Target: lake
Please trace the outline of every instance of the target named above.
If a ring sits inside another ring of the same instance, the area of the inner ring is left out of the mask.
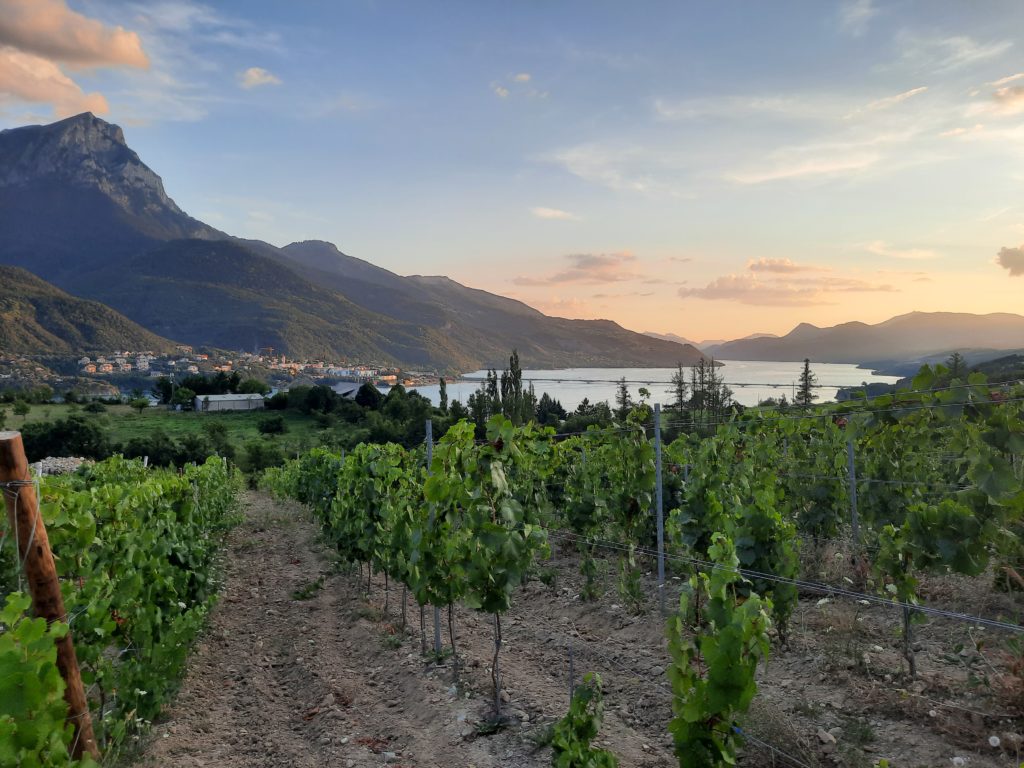
[[[618,380],[624,377],[629,383],[630,392],[636,398],[639,387],[645,387],[651,391],[651,402],[670,403],[673,398],[669,391],[674,368],[574,368],[555,370],[523,370],[524,387],[533,382],[538,398],[545,392],[557,400],[569,411],[573,411],[584,397],[594,402],[605,400],[613,404]],[[744,405],[756,405],[759,401],[784,394],[792,402],[803,364],[799,362],[723,361],[723,365],[718,370],[733,391],[735,400]],[[871,371],[849,364],[816,363],[810,367],[817,379],[818,403],[834,400],[838,387],[876,382],[895,383],[899,377],[873,375]],[[447,382],[449,401],[460,400],[464,405],[486,376],[486,369],[466,374],[462,379]],[[414,388],[437,405],[439,386],[434,385]]]

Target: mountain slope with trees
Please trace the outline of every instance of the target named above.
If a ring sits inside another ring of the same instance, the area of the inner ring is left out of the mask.
[[[79,299],[40,279],[26,270],[15,267],[0,266],[0,351],[8,354],[29,355],[55,355],[110,351],[115,349],[165,351],[173,349],[173,342],[158,336],[99,302]]]

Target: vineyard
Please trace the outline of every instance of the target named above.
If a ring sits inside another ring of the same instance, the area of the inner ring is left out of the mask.
[[[31,617],[24,565],[8,528],[0,540],[0,585],[5,595],[0,628],[0,765],[74,766],[79,734],[69,715],[54,641],[71,633],[99,754],[107,765],[141,756],[144,764],[235,765],[442,765],[449,750],[459,764],[609,768],[616,765],[655,766],[1019,766],[1024,758],[1024,480],[1024,389],[990,387],[980,378],[933,389],[925,373],[915,392],[814,409],[751,412],[695,427],[672,412],[640,405],[617,425],[568,435],[495,415],[482,436],[475,425],[459,421],[435,442],[429,420],[421,447],[365,443],[346,453],[315,449],[261,476],[266,493],[247,495],[245,519],[235,512],[240,478],[222,458],[175,472],[116,457],[64,477],[35,480],[66,612],[58,622]],[[228,579],[218,621],[198,645],[226,571]],[[3,487],[9,502],[17,497],[22,480]],[[224,533],[239,521],[224,558]],[[173,701],[187,667],[182,704]]]
[[[0,590],[5,595],[0,623],[0,766],[65,766],[95,763],[89,758],[72,760],[74,728],[66,722],[65,684],[57,669],[55,639],[71,631],[97,744],[106,762],[113,763],[124,746],[143,732],[175,690],[191,648],[217,593],[216,558],[223,531],[231,524],[238,485],[224,460],[216,458],[179,472],[145,467],[142,462],[113,458],[64,477],[39,479],[39,508],[54,552],[67,619],[49,624],[28,614],[30,602],[13,533],[5,527],[0,543]],[[3,490],[16,499],[12,486]]]
[[[470,642],[455,621],[460,607],[486,619],[492,651],[487,662],[490,705],[480,730],[499,730],[510,721],[503,669],[503,621],[518,597],[558,578],[571,585],[574,605],[609,606],[643,624],[660,623],[667,639],[652,650],[662,656],[663,679],[645,683],[667,698],[651,710],[665,718],[643,726],[668,737],[681,766],[748,764],[808,765],[821,756],[798,741],[780,746],[751,725],[766,662],[815,649],[826,671],[845,681],[851,694],[875,682],[891,706],[918,712],[951,743],[949,756],[983,765],[1018,765],[1020,757],[1019,719],[1024,712],[1024,656],[1021,649],[1022,521],[1023,392],[991,389],[981,379],[933,390],[925,376],[916,392],[821,410],[760,414],[722,423],[708,436],[685,435],[664,446],[649,413],[639,408],[621,425],[556,439],[552,431],[493,417],[482,440],[463,422],[416,451],[390,445],[362,445],[346,455],[316,449],[264,477],[268,488],[309,505],[342,562],[360,564],[369,595],[375,574],[383,578],[383,612],[397,602],[403,628],[419,624],[421,653],[447,663],[456,682],[465,669],[460,645]],[[615,765],[615,755],[591,745],[600,725],[601,681],[588,676],[552,736],[556,765]],[[565,632],[557,612],[549,618],[547,647],[563,648],[571,687],[574,664],[620,672],[577,632]],[[904,744],[871,746],[878,758],[841,764],[888,765],[886,755],[909,756]],[[818,729],[825,752],[837,742],[834,732]],[[419,616],[407,617],[408,595],[419,607]],[[433,612],[433,644],[427,639],[428,612]]]

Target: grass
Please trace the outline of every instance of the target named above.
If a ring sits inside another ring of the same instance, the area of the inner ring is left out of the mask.
[[[65,418],[73,413],[98,422],[107,432],[112,442],[122,444],[134,438],[145,437],[160,429],[177,441],[188,435],[205,435],[204,425],[213,422],[221,423],[226,427],[228,440],[239,450],[247,443],[263,437],[258,429],[259,423],[269,415],[282,415],[287,432],[272,439],[290,454],[321,444],[321,432],[315,418],[295,411],[220,413],[200,413],[188,411],[171,411],[161,406],[148,408],[141,413],[126,405],[107,405],[104,413],[89,413],[80,406],[65,404],[32,405],[29,413],[24,417],[13,414],[13,404],[0,404],[0,410],[7,410],[4,429],[20,430],[28,423]]]

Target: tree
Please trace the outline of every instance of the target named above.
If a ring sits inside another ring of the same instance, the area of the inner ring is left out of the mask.
[[[958,379],[963,380],[967,374],[967,366],[965,358],[959,352],[954,351],[946,361],[946,366],[948,369],[950,379]]]
[[[448,411],[448,398],[446,384],[444,377],[439,378],[439,407],[442,412],[447,413]]]
[[[149,400],[143,397],[139,397],[130,401],[129,406],[135,409],[141,415],[149,406]]]
[[[233,459],[235,455],[235,450],[234,446],[229,439],[227,426],[221,421],[207,420],[203,425],[204,430],[209,441],[215,453],[223,457]]]
[[[244,394],[260,394],[264,395],[269,393],[271,389],[267,383],[261,380],[254,378],[251,378],[241,381],[237,388],[237,393]]]
[[[171,401],[171,404],[181,406],[182,410],[192,410],[194,406],[194,401],[196,394],[192,389],[183,386],[177,388]]]
[[[173,381],[169,378],[165,376],[157,379],[152,386],[152,394],[159,399],[161,404],[170,404],[173,393]]]
[[[31,407],[27,401],[23,400],[18,400],[14,402],[13,410],[14,414],[23,417],[27,416],[31,412]]]
[[[0,430],[4,430],[7,416],[7,410],[0,408]]]
[[[366,409],[375,410],[379,409],[383,401],[383,397],[380,391],[372,384],[368,382],[362,385],[357,392],[355,398],[356,403]]]
[[[615,415],[621,422],[625,420],[633,406],[633,402],[628,387],[625,377],[623,377],[618,381],[615,399],[617,407]]]
[[[733,392],[724,382],[724,377],[717,373],[717,367],[714,360],[701,359],[691,370],[690,407],[694,424],[707,428],[722,419],[733,404],[732,399]]]
[[[803,407],[810,407],[818,397],[814,389],[816,382],[816,377],[810,369],[809,359],[805,359],[803,369],[800,376],[799,384],[794,401],[796,405]]]
[[[270,435],[283,434],[288,431],[282,415],[277,414],[275,415],[266,417],[260,420],[258,424],[258,431],[262,434]]]
[[[672,404],[675,410],[681,413],[686,409],[688,387],[685,373],[684,373],[682,364],[678,364],[676,372],[672,374],[670,381],[672,386],[668,393],[673,397]]]
[[[448,413],[451,423],[456,423],[461,420],[470,418],[470,414],[466,407],[458,400],[454,400],[449,407]]]
[[[111,446],[106,433],[95,420],[91,420],[79,415],[72,415],[67,418],[51,422],[37,422],[27,425],[22,429],[27,457],[30,462],[38,461],[49,456],[76,456],[95,459],[103,459],[111,454]]]
[[[565,419],[568,415],[559,401],[552,398],[545,392],[542,395],[535,409],[535,417],[538,424],[546,426],[557,426],[559,422]]]

